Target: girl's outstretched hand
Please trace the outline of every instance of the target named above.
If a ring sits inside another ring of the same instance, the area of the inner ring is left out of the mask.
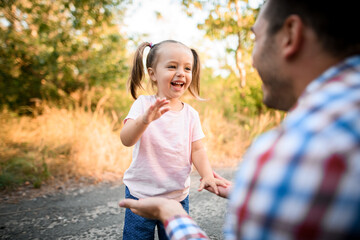
[[[169,106],[165,106],[169,104],[169,100],[166,100],[166,98],[157,98],[155,103],[150,106],[147,110],[143,116],[142,120],[144,124],[148,124],[153,121],[159,118],[165,113],[170,110],[170,108]]]
[[[198,189],[198,191],[203,191],[201,190],[210,188],[213,189],[213,193],[214,193],[217,195],[221,194],[220,193],[218,187],[222,187],[225,188],[228,186],[226,181],[224,180],[226,179],[219,179],[212,176],[208,177],[205,177],[200,180],[200,185]]]
[[[229,198],[228,197],[232,188],[232,182],[224,178],[218,174],[214,171],[213,170],[213,175],[216,181],[218,181],[218,183],[216,185],[217,189],[216,189],[210,185],[208,186],[206,186],[203,188],[210,192],[214,193],[221,197],[225,198]],[[203,180],[204,179],[200,179],[201,183]],[[200,186],[199,189],[200,192],[202,189],[200,190]],[[201,187],[201,184],[200,185]]]

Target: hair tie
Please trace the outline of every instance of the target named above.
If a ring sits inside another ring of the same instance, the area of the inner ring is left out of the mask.
[[[153,43],[149,43],[149,47],[152,49],[154,46],[154,44]]]

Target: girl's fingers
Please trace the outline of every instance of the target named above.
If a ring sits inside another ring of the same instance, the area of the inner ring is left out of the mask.
[[[205,186],[204,182],[201,182],[198,189],[199,193],[201,191],[205,188]]]
[[[161,108],[169,103],[169,101],[165,99],[161,100],[157,100],[152,106],[154,106],[154,109],[157,110]]]
[[[170,103],[168,102],[170,101],[165,100],[167,101],[165,101],[161,103],[160,103],[158,107],[160,108]]]
[[[166,108],[161,109],[160,113],[163,114],[169,111],[170,109],[170,107],[164,107]]]
[[[219,193],[219,192],[216,182],[214,181],[209,182],[201,181],[200,186],[198,190],[199,191],[201,191],[203,189],[211,189],[211,193],[212,192],[218,195]]]
[[[156,104],[164,104],[165,102],[165,104],[169,102],[166,98],[158,99],[160,98],[158,98],[155,103]]]
[[[233,184],[232,183],[232,182],[224,178],[214,171],[213,170],[213,174],[215,178],[215,179],[219,179],[224,181],[228,186]]]
[[[218,196],[219,192],[219,191],[216,183],[214,182],[213,181],[210,185],[209,183],[210,187],[212,187],[216,195],[217,194]]]
[[[146,114],[144,122],[144,123],[148,123],[160,117],[161,115],[170,110],[170,107],[163,107],[169,103],[169,101],[165,99],[159,100],[158,98],[155,103],[151,105],[150,106],[147,111]]]
[[[216,179],[215,178],[216,185],[226,187],[230,186],[229,185],[228,183],[222,180]]]

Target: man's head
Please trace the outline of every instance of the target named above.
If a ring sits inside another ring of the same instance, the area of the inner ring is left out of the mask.
[[[278,32],[282,27],[286,19],[291,15],[298,15],[306,26],[312,28],[325,51],[327,51],[335,57],[346,57],[351,55],[360,54],[360,35],[358,31],[359,16],[360,12],[359,8],[353,6],[354,1],[322,0],[268,0],[266,11],[264,12],[264,16],[269,22],[268,34],[272,35]]]
[[[360,53],[360,36],[356,29],[358,13],[353,6],[344,4],[334,0],[319,0],[315,1],[305,0],[268,0],[263,7],[253,28],[255,36],[255,43],[253,53],[253,65],[258,71],[263,83],[264,103],[270,107],[282,110],[289,110],[295,103],[307,85],[326,69],[343,58]]]

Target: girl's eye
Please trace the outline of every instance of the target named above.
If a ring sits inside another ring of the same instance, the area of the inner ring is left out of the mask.
[[[184,69],[188,70],[186,71],[191,71],[191,68],[188,67]]]
[[[170,66],[167,67],[169,68],[176,68],[176,66],[172,65]]]

